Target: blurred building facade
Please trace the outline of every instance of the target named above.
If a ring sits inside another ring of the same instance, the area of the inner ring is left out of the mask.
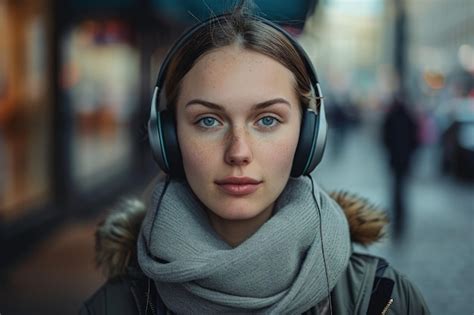
[[[409,23],[410,35],[408,39],[408,59],[410,67],[407,79],[410,81],[411,94],[424,102],[428,106],[433,109],[441,105],[443,99],[458,96],[454,94],[468,94],[472,86],[472,79],[474,71],[474,7],[470,0],[457,0],[449,2],[437,1],[422,3],[418,1],[407,1],[407,9],[410,18]]]
[[[54,79],[50,70],[51,62],[48,51],[51,45],[51,12],[48,8],[48,0],[42,1],[27,1],[19,3],[14,1],[4,1],[0,2],[0,90],[0,221],[3,225],[16,221],[49,201],[52,193],[52,183],[49,176],[51,153],[46,149],[51,145],[52,100],[53,96],[50,83]]]
[[[460,72],[474,73],[474,7],[471,0],[421,2],[414,0],[378,1],[353,1],[329,0],[322,2],[315,15],[310,18],[301,40],[317,67],[327,86],[327,92],[335,89],[336,94],[351,87],[351,93],[363,93],[355,98],[363,99],[366,106],[372,107],[399,89],[398,71],[403,71],[407,92],[414,97],[425,96],[435,90],[442,90],[451,77]],[[396,68],[401,66],[396,58],[402,58],[403,70]]]
[[[0,243],[6,254],[1,257],[8,259],[8,253],[21,248],[21,241],[34,230],[70,216],[83,216],[97,210],[98,206],[116,198],[123,192],[145,183],[156,170],[148,152],[146,124],[149,93],[160,62],[170,43],[183,27],[178,21],[169,20],[150,8],[150,1],[74,1],[32,0],[20,1],[6,0],[0,2],[0,110]]]

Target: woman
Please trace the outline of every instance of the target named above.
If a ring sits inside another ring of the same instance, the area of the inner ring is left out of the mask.
[[[167,176],[154,184],[151,200],[146,207],[137,201],[130,201],[104,221],[97,234],[98,261],[110,279],[83,307],[83,314],[202,314],[223,313],[320,314],[428,314],[422,298],[409,281],[395,272],[384,260],[352,252],[351,241],[367,245],[380,237],[386,218],[361,201],[345,194],[327,195],[307,176],[322,157],[325,138],[324,110],[315,74],[301,48],[282,30],[267,21],[248,14],[240,6],[231,14],[215,18],[193,29],[174,47],[162,66],[153,100],[150,124],[150,138],[155,157]],[[164,83],[164,95],[160,94]]]

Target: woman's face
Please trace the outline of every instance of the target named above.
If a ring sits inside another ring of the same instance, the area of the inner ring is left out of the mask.
[[[239,220],[247,220],[270,215],[275,201],[282,191],[288,181],[298,140],[301,116],[298,100],[294,86],[295,82],[293,74],[285,67],[273,59],[262,54],[233,46],[226,46],[203,55],[183,79],[180,93],[177,103],[177,131],[187,180],[194,193],[210,211],[210,215],[226,221]]]

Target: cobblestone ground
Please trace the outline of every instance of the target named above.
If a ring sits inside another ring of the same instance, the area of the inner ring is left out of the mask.
[[[438,152],[435,146],[421,148],[418,152],[407,191],[407,224],[403,238],[397,241],[389,237],[382,242],[367,249],[358,249],[386,257],[394,267],[409,277],[422,292],[433,314],[474,314],[474,232],[474,185],[470,183],[463,183],[441,174],[438,167]],[[345,189],[363,196],[387,210],[390,205],[390,179],[384,156],[383,148],[379,144],[379,130],[377,121],[373,121],[356,129],[349,130],[343,143],[336,146],[330,137],[326,154],[320,167],[314,172],[314,176],[323,187],[329,190]]]

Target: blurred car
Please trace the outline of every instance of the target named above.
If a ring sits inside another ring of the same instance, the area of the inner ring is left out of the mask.
[[[455,107],[441,132],[442,164],[442,170],[446,173],[451,173],[460,178],[474,180],[474,98],[465,98],[456,100]]]

